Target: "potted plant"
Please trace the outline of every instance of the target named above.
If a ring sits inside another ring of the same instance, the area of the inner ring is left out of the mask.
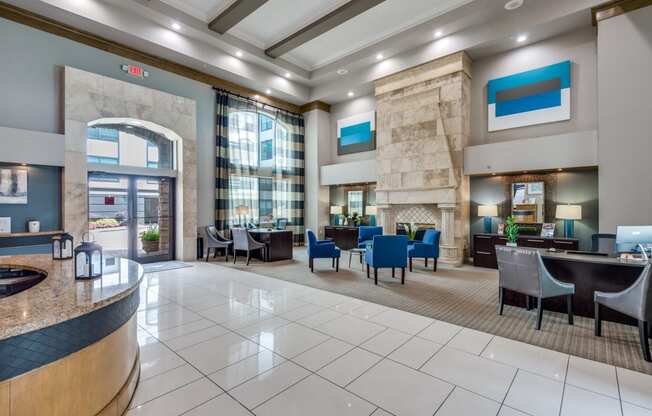
[[[404,227],[405,230],[409,240],[412,241],[416,239],[416,235],[418,227],[413,223],[409,224],[405,224]]]
[[[514,219],[513,216],[508,216],[506,219],[505,235],[506,235],[508,241],[506,246],[516,247],[517,243],[519,228]]]
[[[160,247],[160,231],[158,225],[154,224],[140,234],[140,238],[142,243],[142,247],[145,252],[149,254],[149,253],[159,251]]]

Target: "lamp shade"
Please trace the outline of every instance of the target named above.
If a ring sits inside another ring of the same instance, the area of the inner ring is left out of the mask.
[[[573,220],[581,220],[582,218],[581,205],[556,205],[556,219]]]
[[[333,215],[341,215],[343,211],[342,206],[331,206],[330,209],[330,214]]]
[[[375,206],[367,206],[366,205],[365,210],[366,215],[374,215],[374,217],[377,213],[377,207]]]
[[[247,215],[249,212],[249,207],[245,205],[240,205],[236,207],[236,215]]]
[[[479,205],[478,208],[478,216],[483,217],[497,217],[498,215],[498,207],[495,205]]]

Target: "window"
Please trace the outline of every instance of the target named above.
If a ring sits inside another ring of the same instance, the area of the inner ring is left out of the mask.
[[[272,129],[273,127],[273,120],[269,117],[262,115],[260,118],[260,133],[265,132]]]
[[[125,166],[131,166],[155,169],[174,169],[174,149],[175,143],[163,135],[146,129],[120,125],[111,125],[112,127],[93,126],[87,129],[87,162],[95,164],[107,164]]]
[[[348,215],[351,216],[356,212],[360,217],[363,212],[362,207],[363,209],[363,191],[348,191]]]

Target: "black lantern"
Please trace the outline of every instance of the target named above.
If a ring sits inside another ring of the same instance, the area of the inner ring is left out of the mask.
[[[52,239],[52,258],[56,260],[65,260],[73,258],[73,237],[67,233],[62,234],[53,236]]]
[[[74,249],[75,267],[75,279],[90,279],[100,277],[102,273],[103,262],[102,247],[94,242],[86,240],[82,237],[82,243]]]

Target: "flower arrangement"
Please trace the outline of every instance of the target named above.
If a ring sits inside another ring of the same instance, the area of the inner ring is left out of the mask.
[[[404,228],[408,237],[409,240],[414,240],[416,239],[416,235],[418,228],[414,223],[409,223],[411,224],[404,224]]]
[[[508,216],[505,221],[506,222],[505,233],[507,237],[508,241],[512,245],[516,245],[519,231],[519,227],[514,220],[513,216]]]

